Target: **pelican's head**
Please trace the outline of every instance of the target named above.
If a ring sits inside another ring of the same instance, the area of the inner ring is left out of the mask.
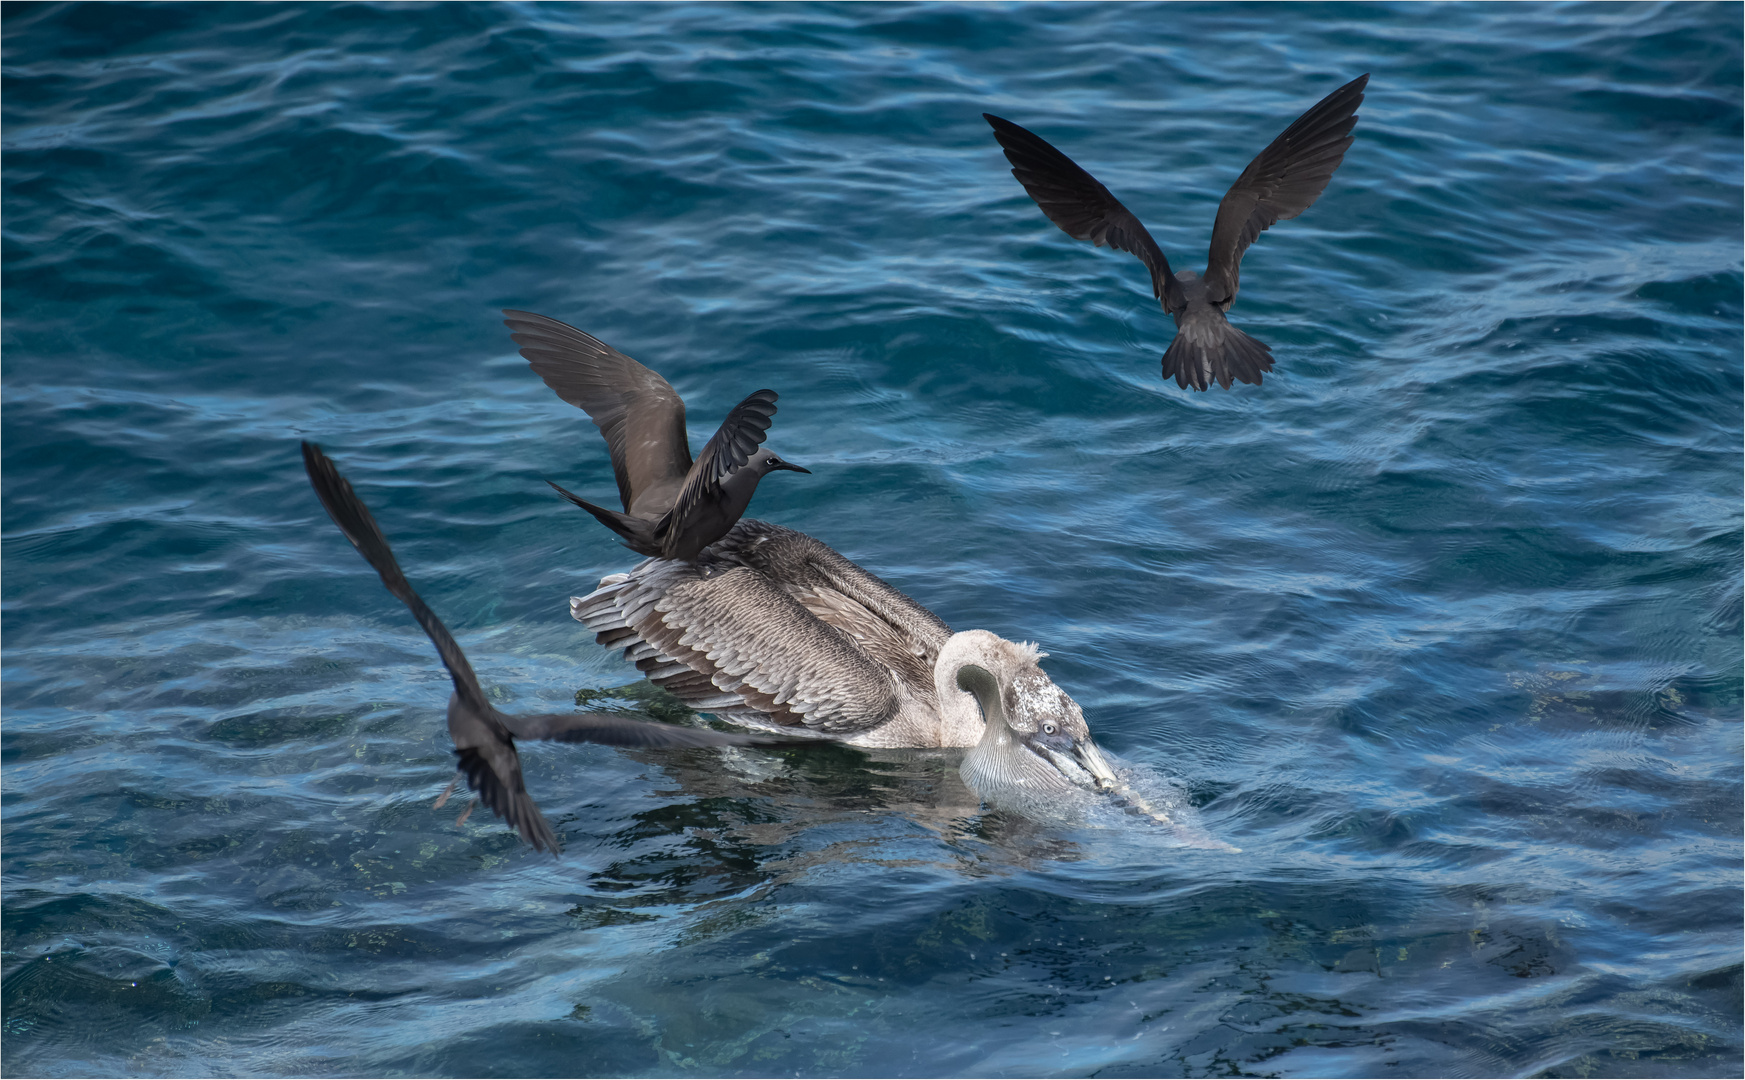
[[[991,802],[1005,801],[999,796],[1079,787],[1108,793],[1120,783],[1088,730],[1081,708],[1042,671],[1038,663],[1044,655],[1033,644],[1008,642],[982,630],[955,635],[940,659],[953,662],[956,686],[974,697],[985,723],[980,742],[967,754],[960,771],[967,784]],[[972,636],[986,639],[959,642]]]

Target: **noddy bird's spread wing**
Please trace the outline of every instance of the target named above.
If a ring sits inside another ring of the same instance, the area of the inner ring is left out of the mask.
[[[514,737],[635,747],[763,746],[788,745],[787,740],[661,724],[608,713],[513,716],[501,713],[489,704],[464,653],[441,621],[409,585],[374,517],[333,463],[312,442],[301,443],[309,481],[333,520],[379,575],[389,591],[407,606],[433,643],[456,688],[449,707],[449,731],[456,745],[459,767],[483,802],[538,850],[562,851],[556,836],[525,789]]]
[[[380,576],[388,591],[405,604],[433,643],[441,660],[451,675],[456,695],[467,709],[481,714],[489,727],[495,710],[490,706],[463,651],[442,622],[414,590],[404,576],[389,545],[370,512],[334,464],[315,444],[305,441],[301,445],[307,473],[313,489],[334,522]],[[505,740],[509,733],[497,723],[492,733]]]
[[[1151,273],[1154,295],[1171,314],[1183,306],[1180,283],[1173,277],[1167,259],[1142,223],[1100,182],[1040,136],[1006,119],[983,113],[1012,166],[1012,172],[1049,219],[1071,237],[1135,254]]]
[[[1243,254],[1259,234],[1278,221],[1292,219],[1313,204],[1326,187],[1353,141],[1352,134],[1369,76],[1365,74],[1338,88],[1298,118],[1249,164],[1222,199],[1215,220],[1205,276],[1209,300],[1216,304],[1233,300],[1239,288],[1239,264]]]
[[[679,396],[662,376],[586,333],[554,319],[525,311],[505,310],[507,327],[531,367],[559,397],[587,413],[606,438],[625,513],[656,520],[671,507],[692,466],[685,428],[685,408]]]
[[[518,738],[573,743],[587,743],[632,748],[749,746],[776,747],[795,745],[793,740],[652,722],[612,713],[501,715],[502,722]]]
[[[311,485],[337,526],[378,573],[387,589],[405,604],[432,641],[453,682],[454,694],[450,708],[450,728],[461,770],[484,803],[538,850],[561,850],[555,835],[525,788],[511,733],[486,699],[471,666],[449,631],[407,582],[381,530],[367,508],[335,466],[314,444],[304,441],[301,448]]]

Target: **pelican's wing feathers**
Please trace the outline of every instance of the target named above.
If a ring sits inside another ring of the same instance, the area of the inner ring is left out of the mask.
[[[772,523],[751,519],[744,519],[709,550],[709,556],[719,563],[748,566],[761,571],[813,615],[848,635],[874,660],[892,670],[922,694],[931,693],[937,656],[952,631],[930,610],[813,537]]]
[[[754,721],[760,717],[781,726],[840,737],[878,727],[893,717],[898,707],[894,678],[847,634],[817,618],[763,574],[745,565],[716,569],[679,561],[649,560],[627,576],[608,578],[599,591],[571,600],[572,614],[595,631],[601,644],[618,648],[650,678],[699,710]]]

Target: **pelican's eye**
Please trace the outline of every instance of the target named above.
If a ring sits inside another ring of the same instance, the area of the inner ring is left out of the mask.
[[[1048,735],[1054,735],[1057,730],[1056,725],[1052,723],[1045,723],[1043,727],[1044,733]]]

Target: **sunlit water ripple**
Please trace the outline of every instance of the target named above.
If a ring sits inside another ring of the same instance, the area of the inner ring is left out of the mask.
[[[10,1075],[1738,1075],[1741,1067],[1741,18],[1739,6],[153,6],[7,6],[4,22],[4,1070]],[[569,846],[561,862],[532,853],[490,816],[429,809],[450,776],[442,674],[425,639],[323,516],[304,482],[295,440],[316,438],[340,461],[504,707],[552,709],[635,674],[567,616],[565,600],[632,559],[541,481],[609,497],[611,473],[595,430],[531,376],[497,320],[511,306],[574,322],[664,372],[690,403],[694,444],[750,389],[781,391],[771,446],[815,473],[772,477],[754,512],[819,536],[962,627],[1036,641],[1106,747],[1240,853],[1184,847],[1131,821],[1041,822],[978,807],[942,754],[527,748],[529,784]],[[1361,71],[1374,73],[1352,151],[1320,202],[1249,251],[1234,321],[1276,349],[1266,385],[1194,395],[1158,379],[1171,330],[1135,261],[1063,237],[1014,183],[979,113],[1003,114],[1056,140],[1134,207],[1178,266],[1199,267],[1215,203],[1240,167],[1306,105]]]

